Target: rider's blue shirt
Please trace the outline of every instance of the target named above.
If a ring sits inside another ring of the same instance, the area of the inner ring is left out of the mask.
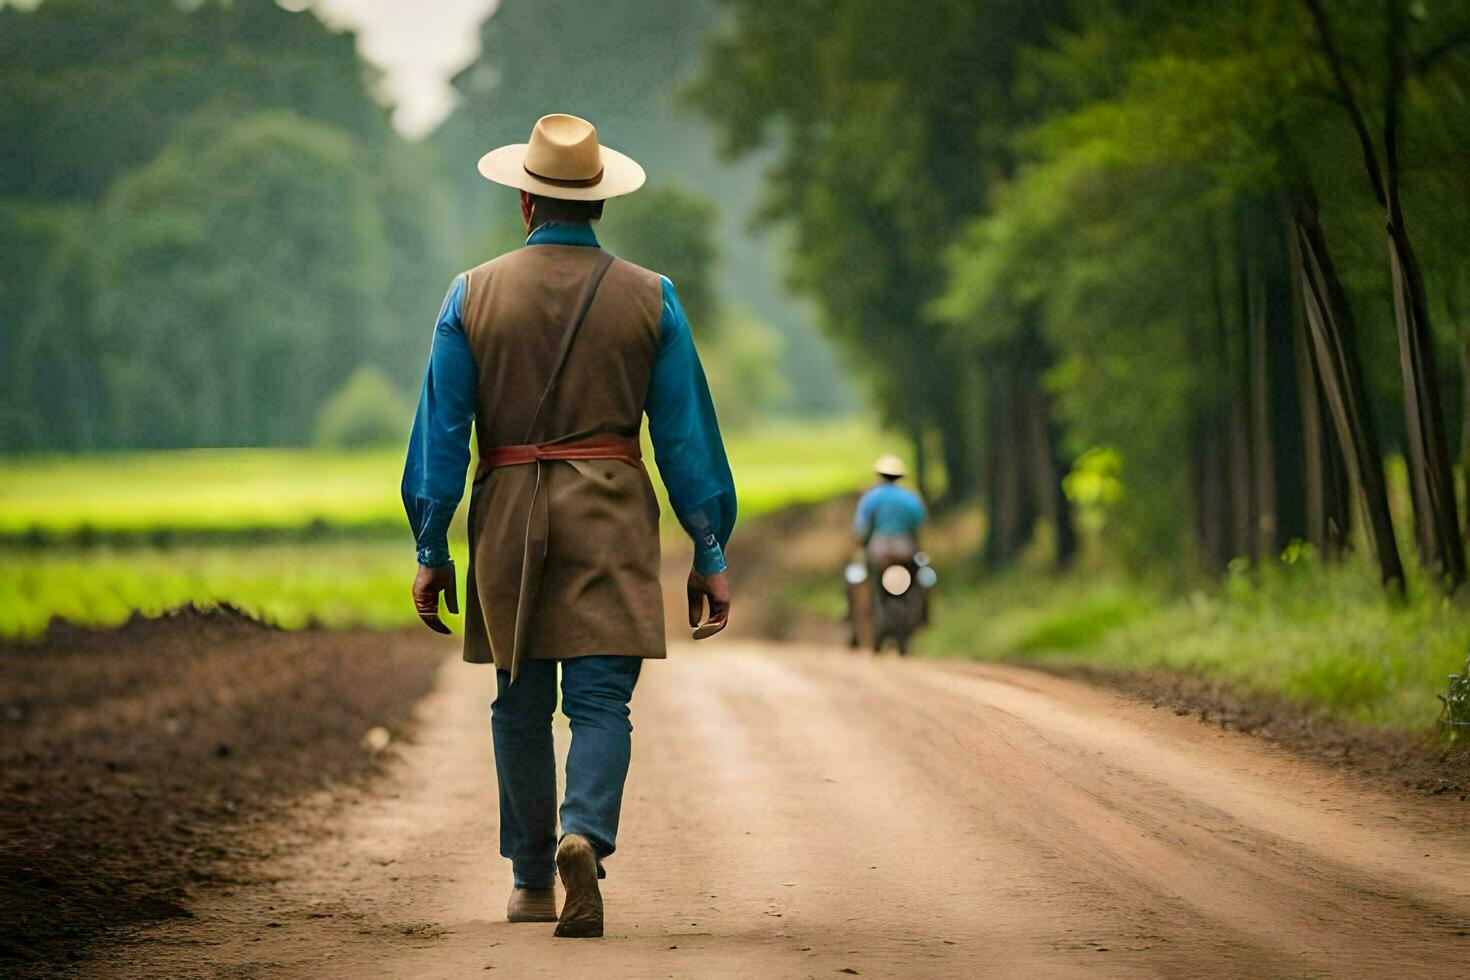
[[[866,542],[870,537],[900,534],[914,535],[926,519],[925,507],[917,494],[895,483],[886,481],[869,489],[859,500],[854,520],[854,532],[860,540]]]
[[[725,570],[724,553],[736,516],[735,490],[704,372],[694,345],[689,323],[670,281],[664,277],[660,336],[645,404],[656,461],[674,513],[695,544],[694,568],[703,575]],[[478,375],[461,320],[466,278],[460,275],[453,283],[436,322],[429,364],[411,436],[401,489],[404,505],[415,534],[420,564],[434,566],[448,563],[447,529],[464,490]],[[599,246],[591,227],[585,224],[542,224],[528,236],[527,245],[549,244]]]

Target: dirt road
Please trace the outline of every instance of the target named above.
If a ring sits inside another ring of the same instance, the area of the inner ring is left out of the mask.
[[[335,815],[337,833],[298,850],[269,870],[275,881],[203,900],[194,918],[165,923],[81,971],[96,976],[460,977],[482,975],[523,977],[1142,976],[1464,976],[1470,957],[1470,840],[1440,807],[1375,794],[1246,736],[1223,732],[1082,685],[1012,668],[868,658],[836,651],[730,642],[705,649],[680,648],[646,671],[635,700],[635,756],[619,853],[609,863],[607,937],[601,941],[552,940],[549,926],[504,923],[509,868],[497,855],[496,804],[488,728],[491,672],[447,661],[435,692],[422,703],[419,735],[375,794]]]

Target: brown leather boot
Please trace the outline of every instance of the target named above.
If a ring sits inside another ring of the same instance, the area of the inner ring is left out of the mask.
[[[554,888],[534,889],[514,887],[511,893],[507,908],[507,920],[512,923],[523,922],[546,922],[557,921],[557,914]]]
[[[566,896],[555,933],[556,937],[594,938],[603,936],[603,906],[598,883],[597,863],[594,848],[584,836],[569,833],[562,839],[556,854],[556,861]]]

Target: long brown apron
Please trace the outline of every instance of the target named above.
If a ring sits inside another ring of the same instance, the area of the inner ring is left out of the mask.
[[[575,312],[564,333],[557,357],[522,444],[484,449],[476,475],[477,481],[497,467],[535,464],[537,470],[524,539],[520,583],[515,613],[510,674],[513,683],[523,662],[527,628],[540,589],[550,528],[548,497],[543,488],[545,464],[552,461],[581,460],[617,460],[642,468],[640,439],[605,433],[564,436],[547,440],[541,430],[541,419],[556,395],[559,379],[570,351],[592,305],[601,282],[615,257],[604,251],[588,279]]]

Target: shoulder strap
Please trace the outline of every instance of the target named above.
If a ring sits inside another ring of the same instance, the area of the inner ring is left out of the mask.
[[[599,258],[585,284],[575,312],[564,333],[555,363],[531,420],[524,442],[532,444],[543,411],[553,395],[569,353],[590,309],[604,276],[614,261],[614,255],[600,249]]]

